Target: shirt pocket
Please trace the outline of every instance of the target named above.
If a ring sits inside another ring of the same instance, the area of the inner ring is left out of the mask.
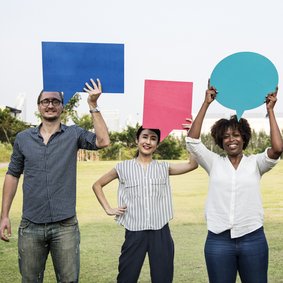
[[[166,178],[154,178],[150,179],[150,193],[151,197],[158,198],[164,197],[166,193],[167,183],[167,182]]]
[[[139,198],[141,195],[140,187],[139,183],[133,180],[124,180],[123,182],[124,184],[125,192],[128,198],[131,199]]]

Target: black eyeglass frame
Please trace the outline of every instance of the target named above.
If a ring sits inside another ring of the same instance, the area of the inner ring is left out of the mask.
[[[45,107],[49,106],[50,102],[53,106],[58,107],[62,102],[62,101],[58,99],[54,98],[55,99],[46,99],[48,98],[41,100],[39,103],[44,107]]]

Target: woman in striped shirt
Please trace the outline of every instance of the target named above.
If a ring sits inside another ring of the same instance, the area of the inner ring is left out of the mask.
[[[131,160],[127,160],[119,163],[111,170],[94,183],[93,189],[99,202],[107,214],[111,216],[116,216],[116,221],[120,224],[125,227],[125,240],[121,250],[119,261],[117,283],[133,283],[138,281],[140,273],[147,252],[149,258],[151,278],[153,283],[171,283],[173,279],[174,244],[170,232],[168,223],[173,217],[172,199],[169,175],[174,175],[183,174],[193,170],[198,167],[197,163],[193,160],[185,163],[173,164],[166,162],[159,162],[153,159],[153,154],[157,147],[160,141],[160,130],[156,129],[147,129],[140,127],[137,132],[136,139],[138,150],[137,157]],[[119,179],[118,196],[118,208],[112,208],[108,202],[102,190],[104,186],[117,178]]]

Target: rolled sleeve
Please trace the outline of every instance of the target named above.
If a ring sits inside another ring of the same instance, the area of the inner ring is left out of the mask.
[[[260,154],[257,155],[257,162],[261,175],[262,175],[270,170],[279,162],[280,158],[280,157],[277,159],[272,159],[268,156],[267,152],[270,147],[267,147],[264,152]]]
[[[11,156],[10,162],[8,167],[8,171],[5,173],[11,175],[17,178],[21,178],[20,177],[23,172],[24,164],[24,157],[19,148],[18,138],[16,136],[16,139],[13,148],[13,152]]]
[[[188,137],[186,137],[186,145],[187,149],[193,156],[200,165],[201,166],[209,173],[211,169],[213,161],[213,159],[217,157],[217,155],[211,151],[207,149],[205,145],[201,142],[201,139],[196,139]]]
[[[96,134],[79,127],[76,127],[76,131],[77,131],[79,136],[78,143],[78,147],[81,149],[94,150],[96,150],[100,149],[96,146]]]

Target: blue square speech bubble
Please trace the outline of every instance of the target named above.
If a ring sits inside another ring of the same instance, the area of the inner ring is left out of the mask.
[[[86,82],[92,77],[95,81],[98,77],[102,83],[103,93],[124,93],[124,44],[85,43],[69,42],[42,42],[42,56],[43,78],[43,89],[46,91],[60,91],[64,92],[64,101],[66,104],[76,92],[82,92]]]

